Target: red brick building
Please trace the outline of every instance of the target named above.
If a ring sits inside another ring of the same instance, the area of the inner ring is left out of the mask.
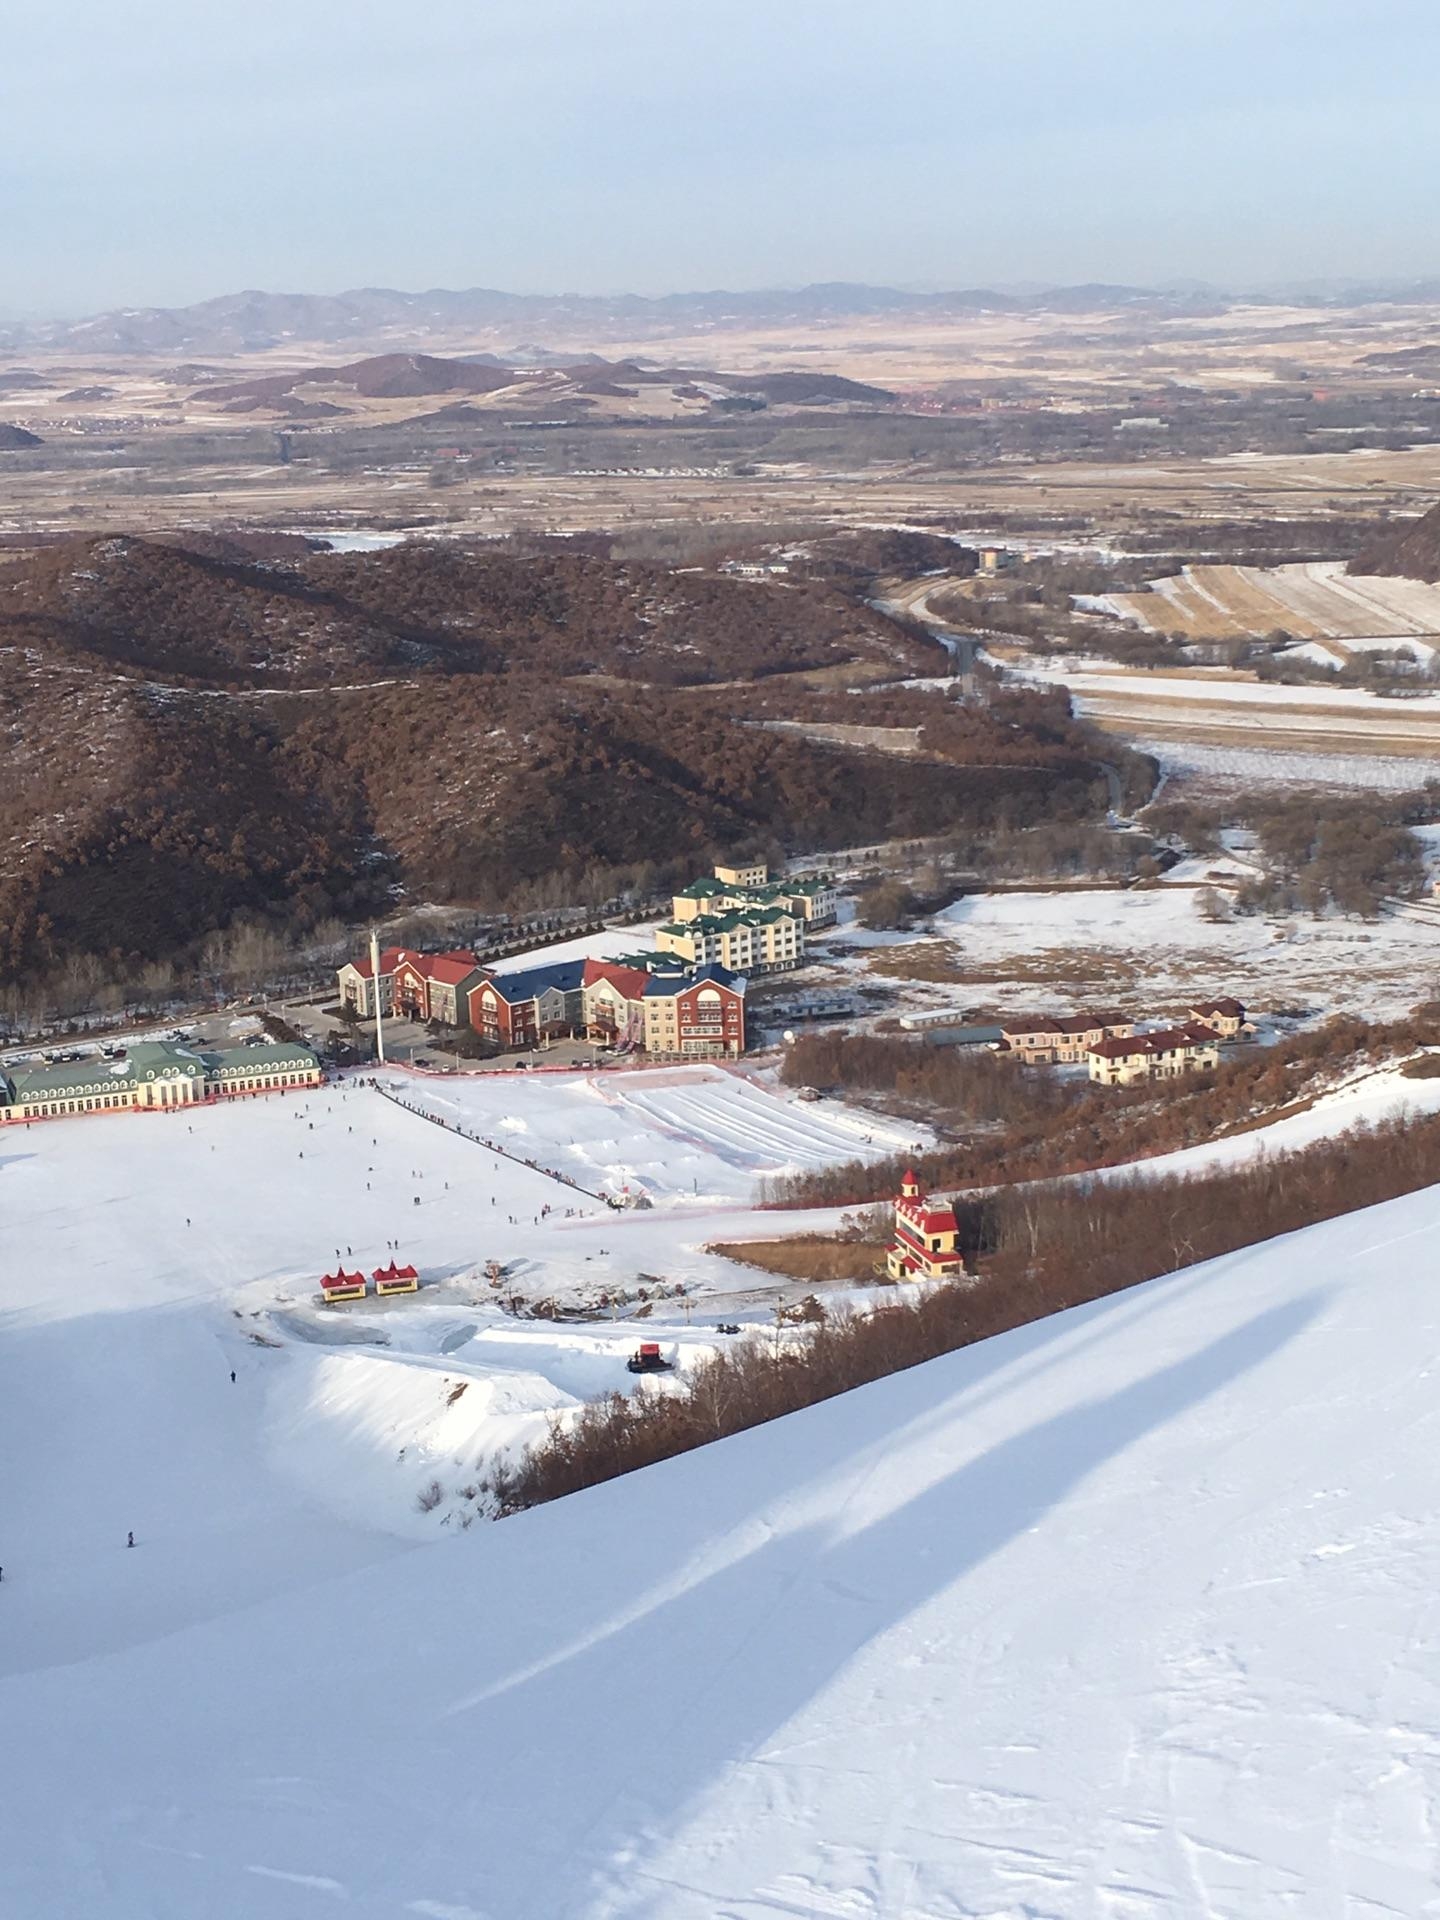
[[[457,950],[432,956],[402,950],[395,965],[391,985],[391,1009],[395,1015],[425,1022],[436,1020],[455,1027],[469,1023],[468,995],[487,975],[471,951]]]

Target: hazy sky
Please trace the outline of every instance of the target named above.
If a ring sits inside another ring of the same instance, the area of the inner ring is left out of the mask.
[[[647,292],[844,279],[954,286],[1027,280],[1230,281],[1439,274],[1440,3],[1420,0],[525,0],[9,0],[0,39],[0,313],[72,313],[115,304],[181,303],[247,286],[330,292],[357,285]]]

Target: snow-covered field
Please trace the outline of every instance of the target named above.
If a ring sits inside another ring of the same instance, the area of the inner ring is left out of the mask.
[[[1132,744],[1156,757],[1166,778],[1165,798],[1177,797],[1177,788],[1195,799],[1263,789],[1343,789],[1367,792],[1410,792],[1430,778],[1440,777],[1440,757],[1432,768],[1408,756],[1337,752],[1303,752],[1277,745],[1243,744],[1210,745],[1184,738],[1163,738],[1144,732],[1144,721],[1131,737]]]
[[[1411,1078],[1398,1066],[1358,1071],[1302,1111],[1210,1143],[1151,1157],[1122,1173],[1138,1172],[1142,1176],[1203,1174],[1253,1161],[1258,1157],[1292,1153],[1344,1133],[1440,1112],[1440,1078]]]
[[[1183,1014],[1194,998],[1234,994],[1261,1012],[1302,1004],[1322,1013],[1350,1009],[1378,1019],[1402,1012],[1433,993],[1440,970],[1440,926],[1397,916],[1368,922],[1341,918],[1274,920],[1248,915],[1214,923],[1206,918],[1203,885],[1124,890],[1099,888],[969,895],[936,917],[932,936],[870,935],[846,927],[844,940],[854,951],[835,968],[883,980],[891,963],[910,1012],[933,1006],[1061,1011],[1089,1003],[1134,1007],[1139,1015]],[[1211,868],[1224,879],[1235,871],[1233,860],[1187,863],[1186,873],[1200,882]]]
[[[154,1204],[154,1129],[120,1122],[86,1183],[61,1129],[0,1140],[7,1229],[0,1405],[5,1453],[0,1705],[0,1906],[24,1920],[302,1920],[336,1912],[376,1920],[840,1920],[1347,1920],[1435,1911],[1439,1792],[1440,1411],[1432,1357],[1440,1338],[1440,1191],[1415,1195],[1052,1319],[545,1510],[414,1551],[298,1492],[283,1450],[314,1444],[313,1429],[267,1439],[266,1398],[304,1363],[300,1350],[250,1349],[216,1304],[231,1279],[305,1268],[364,1197],[317,1171],[309,1227],[288,1140],[317,1138],[283,1106],[165,1123],[175,1206]],[[451,1177],[476,1149],[435,1129],[424,1183]],[[368,1137],[407,1166],[417,1122],[397,1112]],[[455,1227],[488,1204],[479,1185],[456,1200]],[[204,1243],[171,1215],[188,1203],[207,1218]],[[274,1169],[252,1142],[274,1132],[286,1147]],[[380,1109],[352,1094],[339,1126]]]

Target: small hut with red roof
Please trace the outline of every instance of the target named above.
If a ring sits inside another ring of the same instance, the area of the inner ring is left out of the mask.
[[[367,1290],[364,1272],[346,1273],[342,1266],[337,1266],[337,1270],[333,1275],[327,1273],[321,1277],[320,1286],[323,1299],[328,1304],[364,1298]]]
[[[912,1169],[906,1171],[895,1204],[894,1236],[887,1250],[887,1273],[894,1280],[959,1277],[965,1270],[959,1246],[959,1228],[953,1205],[929,1201],[922,1192]]]
[[[398,1266],[393,1257],[388,1266],[376,1269],[372,1276],[378,1296],[404,1293],[412,1293],[418,1290],[418,1273],[413,1265]]]

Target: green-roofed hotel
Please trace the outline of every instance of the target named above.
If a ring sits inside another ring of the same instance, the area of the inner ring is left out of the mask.
[[[225,1098],[288,1091],[319,1084],[323,1076],[317,1055],[299,1044],[275,1043],[221,1050],[191,1049],[167,1042],[137,1042],[119,1059],[96,1057],[74,1063],[0,1065],[0,1125],[89,1113],[171,1110]]]

